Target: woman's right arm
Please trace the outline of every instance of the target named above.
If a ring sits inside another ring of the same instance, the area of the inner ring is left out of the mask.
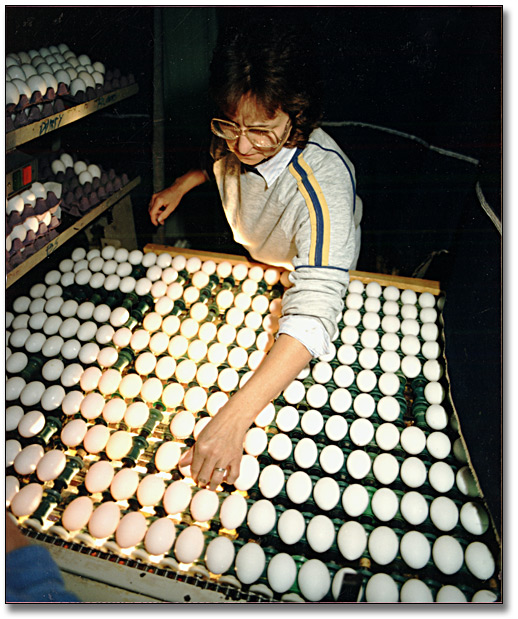
[[[190,171],[176,179],[171,186],[155,194],[153,194],[148,208],[151,220],[154,225],[161,225],[176,208],[185,194],[194,188],[202,184],[208,180],[206,173],[199,169]]]

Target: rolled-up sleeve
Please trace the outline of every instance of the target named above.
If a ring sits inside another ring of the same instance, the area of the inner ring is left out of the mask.
[[[339,155],[318,153],[312,162],[310,155],[306,160],[303,152],[290,166],[290,171],[297,181],[298,191],[293,200],[297,202],[293,209],[297,214],[294,224],[296,254],[293,259],[293,270],[288,277],[292,285],[284,294],[282,306],[283,317],[298,316],[313,317],[322,323],[329,341],[336,339],[338,332],[338,322],[344,306],[343,300],[349,281],[349,271],[356,258],[356,239],[354,218],[355,192],[353,172]],[[329,347],[323,335],[321,342],[312,344],[315,352]]]

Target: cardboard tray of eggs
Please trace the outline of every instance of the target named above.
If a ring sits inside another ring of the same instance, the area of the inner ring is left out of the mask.
[[[6,134],[51,117],[73,107],[136,84],[133,74],[123,75],[119,69],[106,69],[104,63],[92,60],[85,54],[75,54],[65,42],[58,45],[25,52],[9,53],[6,57]],[[63,124],[60,119],[55,128]]]
[[[16,298],[7,317],[7,497],[11,513],[38,539],[67,545],[71,551],[90,551],[94,563],[106,558],[213,591],[225,586],[228,599],[294,602],[421,602],[498,601],[500,597],[499,545],[476,480],[449,395],[440,329],[442,296],[398,286],[375,275],[351,280],[333,351],[324,358],[313,360],[289,387],[262,411],[246,436],[240,476],[233,486],[223,484],[216,493],[193,485],[188,467],[178,467],[179,457],[229,397],[250,376],[274,341],[282,291],[290,284],[284,271],[200,252],[200,256],[107,247],[100,251],[77,248],[26,295]]]
[[[128,185],[130,181],[126,173],[117,174],[113,168],[106,169],[99,165],[86,161],[75,154],[61,152],[48,157],[40,157],[38,165],[40,182],[33,183],[31,187],[8,200],[6,206],[6,269],[8,273],[53,241],[58,236],[59,232],[69,228],[72,224]]]

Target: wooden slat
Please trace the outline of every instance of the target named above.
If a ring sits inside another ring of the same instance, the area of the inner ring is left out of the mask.
[[[429,292],[435,295],[439,295],[441,291],[439,281],[412,278],[385,274],[378,274],[352,270],[350,274],[351,279],[357,279],[366,284],[372,281],[375,281],[384,286],[392,285],[402,289],[411,289],[417,292]],[[188,258],[191,257],[197,257],[207,260],[211,259],[217,262],[227,261],[233,264],[244,264],[249,267],[259,265],[264,267],[265,265],[250,261],[244,256],[233,255],[206,251],[154,244],[150,243],[144,247],[144,253],[153,252],[157,254],[164,253],[168,253],[171,255],[183,255]]]
[[[92,100],[75,106],[31,124],[12,131],[6,134],[6,150],[8,152],[23,144],[61,128],[64,126],[77,121],[101,109],[105,108],[131,96],[138,92],[138,84],[133,84],[128,87],[111,92]]]

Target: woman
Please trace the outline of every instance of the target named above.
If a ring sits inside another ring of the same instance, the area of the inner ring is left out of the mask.
[[[284,294],[278,336],[268,354],[249,380],[229,400],[199,435],[196,443],[182,458],[181,465],[190,464],[192,476],[198,484],[214,490],[223,480],[231,484],[238,478],[245,434],[258,414],[291,383],[312,358],[325,354],[338,333],[337,328],[349,279],[348,270],[356,267],[360,238],[361,202],[356,194],[353,166],[331,137],[318,127],[322,89],[314,56],[296,29],[271,21],[227,34],[216,47],[211,65],[211,93],[221,112],[210,124],[215,137],[212,144],[213,170],[226,215],[235,237],[257,261],[290,269],[291,287]],[[149,206],[151,220],[156,225],[163,223],[187,192],[210,178],[210,172],[201,169],[191,171],[176,180],[172,186],[153,196]]]

